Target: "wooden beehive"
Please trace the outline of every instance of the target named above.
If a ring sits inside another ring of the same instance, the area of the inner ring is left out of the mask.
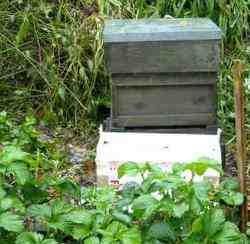
[[[112,127],[119,128],[139,127],[204,126],[211,126],[216,124],[216,83],[219,64],[221,31],[211,20],[204,18],[195,18],[193,19],[172,19],[110,20],[106,22],[104,30],[104,40],[106,63],[112,78],[112,104],[111,119]]]

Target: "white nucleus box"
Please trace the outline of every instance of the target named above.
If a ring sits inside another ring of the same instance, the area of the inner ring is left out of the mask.
[[[131,180],[136,180],[129,177],[125,177],[118,179],[117,169],[122,164],[128,162],[144,163],[147,162],[158,165],[164,170],[169,171],[174,163],[184,163],[193,162],[205,157],[216,161],[221,164],[222,162],[220,140],[220,129],[217,134],[210,135],[202,134],[177,134],[143,133],[117,132],[104,132],[100,127],[100,138],[97,146],[96,161],[97,179],[98,185],[114,185],[112,186],[122,185]],[[204,176],[210,178],[214,181],[218,181],[220,176],[217,171],[210,169],[205,172]]]

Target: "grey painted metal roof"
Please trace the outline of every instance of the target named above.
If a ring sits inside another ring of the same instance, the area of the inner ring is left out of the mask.
[[[104,31],[104,43],[134,42],[155,41],[166,41],[189,40],[217,40],[221,39],[221,31],[219,27],[213,22],[207,18],[188,18],[168,19],[150,19],[128,20],[121,20],[115,19],[106,21]]]

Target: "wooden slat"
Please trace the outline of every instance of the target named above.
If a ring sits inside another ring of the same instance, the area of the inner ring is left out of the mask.
[[[197,72],[195,73],[170,73],[148,74],[116,74],[112,75],[112,84],[116,86],[130,86],[134,87],[139,86],[164,86],[179,85],[181,90],[182,88],[181,86],[189,85],[191,86],[198,85],[216,85],[217,76],[218,76],[217,72]]]
[[[204,125],[214,125],[216,121],[215,116],[211,113],[198,113],[192,114],[173,114],[159,115],[161,114],[155,115],[145,115],[123,116],[119,116],[115,118],[112,119],[112,123],[114,127],[122,127],[120,128],[129,127],[135,127],[152,126],[152,124],[155,126],[183,126],[190,125],[190,124],[194,126],[197,125],[197,126]]]
[[[181,87],[177,85],[172,85],[132,86],[121,86],[112,85],[112,121],[117,124],[116,127],[133,127],[156,126],[201,126],[214,125],[216,121],[216,97],[215,86],[203,84],[204,85],[181,85]]]
[[[219,41],[179,41],[177,42],[156,42],[134,43],[118,43],[106,44],[105,47],[106,61],[111,74],[150,73],[160,73],[183,72],[217,72],[219,68]]]

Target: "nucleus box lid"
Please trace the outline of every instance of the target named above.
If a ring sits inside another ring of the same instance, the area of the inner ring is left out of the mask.
[[[162,19],[154,19],[122,20],[115,19],[106,21],[103,34],[104,36],[104,43],[113,43],[136,42],[159,41],[168,41],[191,40],[221,40],[221,30],[214,22],[207,18],[180,18],[174,19],[164,18]]]

